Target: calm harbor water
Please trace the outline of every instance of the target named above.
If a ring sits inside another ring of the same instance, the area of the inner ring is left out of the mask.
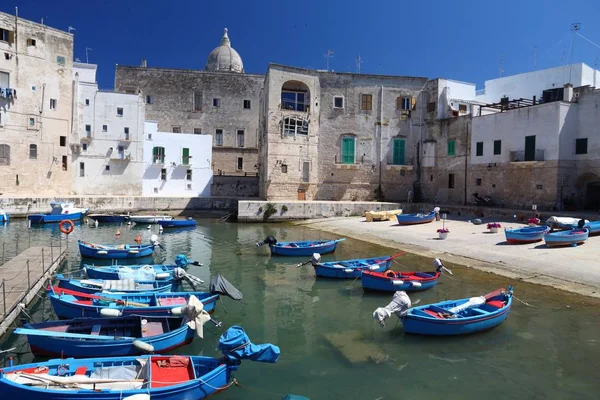
[[[597,372],[600,368],[600,321],[598,301],[538,286],[509,281],[505,278],[450,264],[455,276],[441,278],[440,284],[428,291],[411,295],[412,302],[425,303],[484,294],[513,282],[516,296],[532,306],[515,301],[510,315],[504,324],[491,331],[467,337],[449,338],[431,338],[405,335],[395,316],[382,328],[372,320],[373,309],[389,304],[392,295],[363,293],[359,281],[316,280],[311,266],[296,267],[303,259],[270,256],[267,247],[256,248],[255,243],[271,233],[279,240],[305,240],[332,237],[328,233],[282,224],[238,224],[203,218],[195,230],[159,235],[168,250],[156,256],[155,262],[171,262],[179,252],[204,264],[200,267],[192,266],[189,272],[208,282],[211,274],[221,273],[245,295],[239,303],[223,297],[213,316],[225,326],[242,325],[254,343],[271,342],[281,346],[281,359],[276,365],[244,362],[235,376],[241,385],[216,395],[214,399],[280,399],[289,392],[314,399],[483,399],[493,395],[505,399],[598,399],[600,388]],[[81,261],[75,244],[78,239],[102,243],[131,243],[138,232],[148,238],[152,232],[143,227],[120,226],[121,238],[115,239],[116,225],[106,225],[95,228],[78,225],[69,238],[69,256],[63,270],[78,269]],[[16,220],[0,228],[0,245],[4,242],[6,257],[14,255],[16,248],[45,244],[60,235],[57,226],[27,228],[26,221]],[[335,255],[323,256],[324,260],[390,255],[399,251],[349,239],[339,245]],[[205,338],[177,350],[179,354],[218,355],[217,338],[225,330],[206,325]],[[0,348],[17,347],[16,363],[33,361],[25,340],[13,336],[0,343]],[[394,268],[432,270],[431,260],[411,255],[399,257]],[[40,301],[30,310],[35,321],[55,319],[48,301]]]

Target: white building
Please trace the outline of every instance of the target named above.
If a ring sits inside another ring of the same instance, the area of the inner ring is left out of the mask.
[[[210,196],[210,189],[212,181],[212,135],[198,135],[182,133],[174,133],[158,132],[158,123],[153,121],[146,121],[145,125],[144,156],[144,167],[142,183],[143,189],[143,195],[156,196],[206,197]]]
[[[97,66],[92,64],[73,63],[74,86],[73,131],[71,147],[73,151],[73,192],[78,195],[141,195],[142,191],[144,123],[145,115],[144,101],[140,95],[100,91],[96,82],[96,74]]]

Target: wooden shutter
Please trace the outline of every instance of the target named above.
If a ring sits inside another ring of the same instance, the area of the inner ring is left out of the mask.
[[[183,148],[182,153],[182,163],[187,165],[188,163],[189,165],[189,148]]]
[[[401,139],[398,138],[394,139],[393,150],[393,164],[396,165],[405,165],[405,139]]]
[[[416,99],[415,97],[411,97],[411,106],[412,110],[415,110],[416,108]]]
[[[342,141],[342,163],[347,164],[354,164],[355,146],[355,139],[352,137],[344,137]]]
[[[396,104],[396,108],[397,110],[401,110],[402,108],[403,98],[401,97],[397,97]]]

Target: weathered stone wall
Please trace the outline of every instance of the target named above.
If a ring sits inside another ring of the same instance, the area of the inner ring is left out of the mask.
[[[9,42],[0,41],[0,71],[9,74],[9,88],[16,89],[17,95],[11,98],[0,97],[0,145],[10,146],[10,157],[0,160],[0,193],[9,194],[27,194],[36,193],[49,195],[70,193],[72,180],[70,143],[72,112],[72,96],[73,38],[71,34],[0,12],[0,28],[10,31]],[[36,150],[29,150],[32,144]],[[4,58],[5,53],[10,59]]]
[[[152,102],[146,105],[146,119],[158,122],[158,131],[172,132],[174,127],[180,127],[181,132],[193,132],[199,129],[204,134],[213,134],[213,148],[219,147],[218,156],[216,150],[213,159],[213,170],[215,174],[226,174],[240,172],[256,173],[255,166],[258,162],[257,150],[258,144],[259,100],[264,78],[262,75],[159,68],[150,68],[126,66],[117,66],[115,74],[115,90],[134,92],[141,91],[144,99],[150,96]],[[244,130],[244,147],[238,146],[237,137],[237,130]],[[202,110],[197,110],[194,99],[195,93],[202,95]],[[221,129],[223,133],[222,145],[217,145],[216,129]],[[243,169],[237,170],[237,157],[243,157]],[[244,109],[244,100],[250,100],[250,109]],[[219,108],[213,105],[213,99],[219,99],[220,104]]]
[[[258,181],[258,177],[254,176],[255,177],[247,176],[249,177],[239,176],[222,176],[214,175],[211,190],[211,195],[214,197],[246,197],[255,198],[259,197]]]

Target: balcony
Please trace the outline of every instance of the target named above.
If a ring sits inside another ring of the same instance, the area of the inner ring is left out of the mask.
[[[533,157],[530,156],[526,158],[524,150],[518,151],[509,151],[509,162],[513,163],[526,162],[541,162],[545,161],[544,154],[545,150],[536,149]]]
[[[131,140],[130,134],[122,134],[119,139],[119,141],[125,143],[129,143]]]
[[[165,157],[163,156],[153,156],[152,161],[152,163],[153,165],[162,166],[165,164]]]
[[[93,138],[91,131],[85,131],[81,138],[81,141],[88,142],[92,140]]]
[[[394,160],[394,159],[393,155],[391,155],[387,157],[386,161],[386,165],[385,169],[388,170],[396,170],[400,171],[413,170],[413,160],[412,158],[407,160]],[[402,163],[397,161],[405,161]]]
[[[122,161],[126,161],[126,162],[130,161],[130,152],[120,151],[118,152],[113,152],[110,157],[111,160]]]

